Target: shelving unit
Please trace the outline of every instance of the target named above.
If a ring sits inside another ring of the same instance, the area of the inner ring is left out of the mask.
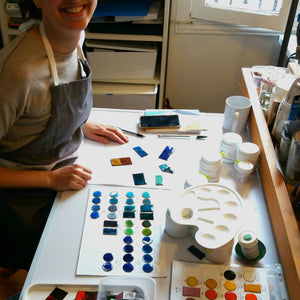
[[[6,0],[0,0],[0,19],[1,31],[3,43],[4,45],[6,44],[16,36],[20,32],[16,29],[13,29],[8,27],[8,15],[6,14],[5,3],[6,5]]]
[[[95,102],[97,101],[97,92],[101,91],[102,95],[108,95],[112,93],[108,90],[104,92],[106,84],[108,82],[110,87],[113,84],[117,85],[118,83],[123,85],[126,84],[130,85],[130,90],[132,91],[134,85],[143,85],[143,90],[149,85],[149,92],[152,96],[151,104],[143,101],[141,103],[135,102],[134,106],[127,104],[125,99],[119,108],[134,108],[138,109],[149,108],[162,108],[164,96],[165,88],[166,65],[167,59],[168,33],[169,29],[170,0],[161,0],[163,9],[162,35],[148,34],[143,35],[139,34],[127,34],[93,33],[86,29],[86,40],[97,40],[139,42],[139,43],[152,42],[156,43],[158,47],[157,58],[154,78],[150,79],[144,79],[128,80],[124,79],[104,81],[97,80],[93,81],[93,85]],[[8,17],[5,11],[5,6],[6,0],[0,0],[0,16],[2,37],[4,45],[8,43],[11,39],[19,33],[17,29],[12,29],[8,27]],[[153,101],[153,91],[157,91],[157,95]],[[136,90],[137,96],[141,89],[139,86]],[[112,107],[116,107],[115,103]]]

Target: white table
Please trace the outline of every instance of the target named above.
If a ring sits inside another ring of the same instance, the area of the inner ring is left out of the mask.
[[[55,286],[61,284],[98,286],[100,280],[99,276],[76,276],[76,270],[86,209],[87,193],[89,186],[80,191],[72,191],[59,194],[55,201],[22,291],[21,299],[26,299],[26,288],[38,283],[49,286],[50,291]],[[116,154],[124,154],[129,147],[139,145],[148,149],[153,149],[157,146],[172,144],[176,149],[176,162],[174,161],[176,173],[176,182],[170,182],[170,186],[174,183],[179,192],[182,191],[185,179],[198,171],[201,153],[208,149],[218,149],[223,133],[222,128],[223,114],[206,114],[202,113],[203,121],[203,127],[207,129],[208,138],[204,140],[196,140],[194,135],[189,139],[163,139],[154,134],[147,134],[143,139],[130,135],[130,142],[126,145],[111,144],[107,146],[91,141],[85,141],[83,146],[80,150],[80,162],[93,170],[94,177],[91,183],[101,183],[101,174],[106,173],[102,165],[95,161],[95,157],[105,156],[109,150],[112,158]],[[227,186],[237,191],[243,199],[246,213],[242,230],[253,230],[258,233],[258,238],[265,244],[267,251],[263,259],[251,266],[260,266],[273,265],[279,263],[275,244],[258,172],[252,175],[249,182],[245,184],[240,184],[235,181],[235,172],[232,165],[223,164],[221,178],[219,183]],[[182,260],[190,262],[200,262],[199,260],[186,250],[189,245],[197,245],[191,236],[181,239],[174,239],[167,235],[167,252],[168,276],[164,278],[155,278],[157,290],[157,300],[168,300],[169,296],[171,264],[173,260]],[[102,123],[115,125],[136,132],[139,118],[145,111],[94,109],[91,115],[91,119]],[[239,265],[244,264],[237,257],[233,250],[230,263]],[[243,141],[250,141],[248,133],[243,132]],[[201,262],[205,263],[209,263],[205,257]]]

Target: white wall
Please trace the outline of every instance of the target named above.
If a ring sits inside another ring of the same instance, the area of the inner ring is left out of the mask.
[[[186,0],[171,0],[171,11],[167,70],[166,83],[166,91],[165,95],[170,101],[172,106],[176,108],[197,108],[202,111],[211,112],[223,112],[226,97],[240,93],[239,86],[239,82],[240,72],[242,67],[251,67],[255,65],[276,65],[280,50],[280,45],[278,42],[278,35],[271,33],[254,30],[250,31],[238,30],[234,27],[226,25],[222,26],[205,22],[199,25],[181,24],[182,20],[178,20],[178,13],[177,9],[183,9],[178,5],[177,1],[188,1]]]

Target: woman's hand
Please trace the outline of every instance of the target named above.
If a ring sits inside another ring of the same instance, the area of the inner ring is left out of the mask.
[[[92,177],[91,175],[92,171],[89,169],[82,166],[78,164],[73,164],[75,165],[66,166],[55,170],[50,172],[50,188],[56,190],[56,191],[75,190],[81,189],[86,186],[88,182]]]
[[[86,123],[83,128],[83,132],[85,136],[86,137],[92,140],[93,140],[97,141],[101,143],[108,144],[110,140],[123,144],[128,142],[128,137],[121,131],[114,126],[110,125],[105,125],[92,122],[86,122]]]

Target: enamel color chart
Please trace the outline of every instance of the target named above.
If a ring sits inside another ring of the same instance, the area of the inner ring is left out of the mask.
[[[100,275],[104,276],[115,275],[136,276],[140,275],[152,277],[166,277],[164,230],[167,198],[167,192],[162,190],[111,186],[102,186],[96,185],[90,187],[87,204],[85,219],[77,268],[77,275]]]
[[[202,264],[174,261],[173,260],[172,271],[171,293],[170,300],[241,300],[270,300],[267,277],[265,269],[260,268],[224,265]]]

